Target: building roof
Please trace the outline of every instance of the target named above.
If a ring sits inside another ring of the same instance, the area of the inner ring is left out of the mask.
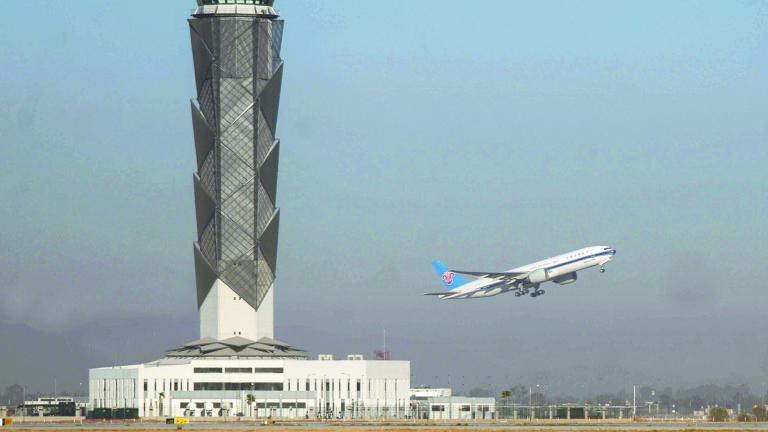
[[[166,352],[166,358],[274,358],[307,359],[307,352],[291,346],[283,342],[264,337],[255,341],[238,336],[218,341],[211,338],[206,338],[186,343],[179,347]]]

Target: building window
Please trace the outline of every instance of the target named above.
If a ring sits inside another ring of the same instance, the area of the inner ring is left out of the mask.
[[[445,406],[443,405],[432,405],[431,407],[431,411],[436,412],[444,412],[445,410]]]
[[[225,369],[226,373],[250,373],[254,372],[252,368],[247,368],[240,367],[236,368],[227,368]]]
[[[203,382],[199,383],[195,383],[194,386],[194,390],[196,391],[213,390],[223,390],[223,384],[221,383],[210,383]]]
[[[257,383],[243,382],[241,383],[195,383],[194,390],[218,390],[241,391],[280,391],[284,390],[283,383]]]
[[[209,367],[205,368],[194,368],[194,373],[222,373],[222,368],[216,368]]]
[[[283,373],[284,369],[282,368],[254,368],[254,373]]]

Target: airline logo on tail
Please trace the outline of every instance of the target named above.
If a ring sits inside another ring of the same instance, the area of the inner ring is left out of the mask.
[[[446,289],[449,290],[455,289],[469,282],[463,277],[450,269],[438,261],[431,263],[437,275],[440,279]]]
[[[447,286],[452,286],[454,281],[455,274],[456,273],[448,271],[450,272],[444,272],[442,275],[442,280],[444,281]]]

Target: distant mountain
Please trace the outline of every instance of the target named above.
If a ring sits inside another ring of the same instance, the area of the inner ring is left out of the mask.
[[[199,326],[197,316],[185,317],[149,317],[130,319],[96,321],[60,332],[40,330],[23,324],[0,323],[0,394],[5,387],[18,383],[25,386],[29,392],[53,392],[55,384],[58,391],[87,392],[88,368],[141,363],[161,358],[166,350],[198,338]],[[428,377],[430,385],[434,379],[447,381],[449,375],[453,374],[455,387],[469,386],[475,383],[462,382],[460,377],[446,365],[435,364],[434,358],[452,358],[452,365],[461,364],[471,369],[474,359],[472,354],[452,345],[399,337],[387,341],[393,359],[407,359],[412,361],[412,373],[422,379],[416,381],[423,384]],[[319,353],[332,353],[338,358],[345,358],[347,354],[363,354],[365,358],[372,358],[373,351],[382,347],[383,342],[381,336],[362,333],[356,336],[341,335],[313,328],[297,326],[278,327],[276,329],[276,338],[309,352],[312,359]]]
[[[495,394],[515,384],[545,383],[549,395],[565,394],[584,395],[600,392],[631,391],[633,383],[662,387],[687,388],[711,398],[726,393],[734,399],[739,388],[694,388],[698,383],[709,382],[722,386],[729,383],[752,383],[754,393],[763,394],[765,380],[753,374],[766,360],[761,347],[741,343],[740,334],[732,327],[718,328],[710,332],[713,340],[687,344],[683,337],[694,325],[681,320],[677,331],[666,339],[652,339],[648,335],[661,333],[655,328],[634,330],[635,337],[603,346],[600,331],[581,340],[583,347],[570,341],[571,334],[544,322],[531,338],[483,339],[470,340],[450,333],[437,335],[417,330],[408,335],[399,334],[387,339],[387,347],[393,359],[410,359],[413,385],[450,386],[459,394],[477,388],[490,390]],[[198,338],[199,327],[197,314],[187,316],[151,317],[96,321],[62,331],[44,331],[25,325],[0,322],[0,395],[6,387],[17,383],[26,386],[29,392],[53,392],[55,382],[58,391],[87,391],[88,368],[141,363],[161,358],[166,350]],[[376,329],[357,328],[351,324],[338,332],[323,329],[333,326],[276,326],[276,338],[308,352],[313,359],[320,353],[328,353],[343,359],[348,354],[361,354],[370,359],[374,350],[381,349],[383,342]],[[672,368],[660,374],[651,357],[636,355],[637,350],[651,351],[649,345],[663,353],[675,347],[688,359],[687,368]],[[697,359],[710,353],[736,352],[736,344],[742,356],[732,360],[729,367],[708,366]],[[552,356],[558,350],[568,350],[568,355]],[[649,364],[648,370],[638,366],[639,362]],[[720,349],[720,340],[728,341]],[[620,353],[628,353],[623,361]]]
[[[93,322],[61,332],[39,330],[26,325],[0,322],[0,389],[17,383],[25,385],[30,392],[53,392],[54,386],[61,391],[79,392],[81,385],[84,393],[87,389],[88,369],[94,367],[145,362],[160,358],[166,350],[198,337],[197,317],[187,318],[148,317],[139,319],[107,320]]]

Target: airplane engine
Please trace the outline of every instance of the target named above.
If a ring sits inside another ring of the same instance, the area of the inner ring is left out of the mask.
[[[529,274],[529,279],[532,284],[540,283],[549,280],[549,275],[547,269],[537,269]]]
[[[577,281],[577,275],[576,271],[571,273],[567,274],[554,278],[553,281],[561,285],[564,285],[572,283],[576,281]]]

